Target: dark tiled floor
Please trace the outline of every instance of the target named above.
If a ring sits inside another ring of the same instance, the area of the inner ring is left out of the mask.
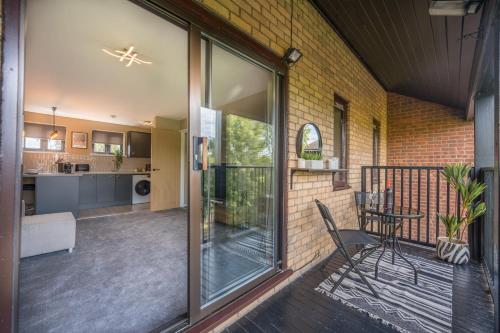
[[[231,326],[227,328],[225,332],[366,332],[374,333],[379,332],[394,332],[394,330],[365,315],[347,307],[338,302],[318,293],[313,289],[328,276],[319,271],[319,264],[278,293],[260,305]],[[481,264],[472,263],[464,266],[455,266],[454,271],[453,296],[453,332],[494,332],[493,304],[487,289],[486,282]],[[429,250],[411,246],[404,246],[403,251],[430,259],[434,256],[434,252]],[[343,264],[340,255],[335,254],[335,259],[331,261],[328,267],[328,272],[332,272]]]

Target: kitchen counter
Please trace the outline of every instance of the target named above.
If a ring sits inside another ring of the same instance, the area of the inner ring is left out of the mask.
[[[32,178],[39,177],[62,176],[67,177],[77,177],[85,175],[98,174],[111,174],[134,175],[143,175],[150,174],[150,172],[148,171],[139,172],[133,171],[91,171],[87,172],[77,172],[68,174],[66,173],[46,173],[30,174],[26,174],[28,173],[23,174],[23,177],[34,177]]]

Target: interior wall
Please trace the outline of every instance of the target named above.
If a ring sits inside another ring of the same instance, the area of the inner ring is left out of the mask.
[[[57,116],[57,110],[56,113],[56,125],[66,127],[66,141],[65,152],[69,154],[80,155],[90,155],[92,152],[91,146],[92,136],[92,130],[101,130],[115,132],[120,132],[125,134],[125,146],[126,144],[126,133],[129,131],[134,131],[150,133],[152,131],[148,128],[130,126],[110,123],[93,121],[82,119],[67,117]],[[25,122],[32,122],[37,123],[52,124],[52,115],[24,111],[24,118]],[[88,142],[87,149],[71,148],[71,138],[72,132],[83,132],[88,134]]]
[[[67,117],[60,117],[56,116],[56,125],[66,127],[65,152],[37,152],[31,151],[27,152],[23,152],[23,165],[24,169],[39,169],[42,173],[55,172],[55,161],[61,158],[65,161],[73,163],[86,163],[90,165],[92,171],[112,171],[114,168],[114,157],[110,155],[106,155],[92,154],[91,146],[92,134],[93,129],[121,132],[125,134],[124,141],[126,148],[126,132],[131,131],[150,132],[150,128],[135,127],[80,119]],[[146,164],[152,163],[150,158],[131,158],[125,157],[121,169],[122,170],[145,169]],[[71,136],[73,131],[78,132],[84,132],[88,134],[87,149],[83,149],[71,148]],[[24,120],[28,122],[52,124],[52,115],[43,114],[24,111]]]

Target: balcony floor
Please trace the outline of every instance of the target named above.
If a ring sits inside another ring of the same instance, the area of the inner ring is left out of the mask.
[[[314,290],[325,277],[317,265],[272,297],[264,302],[225,330],[225,332],[373,332],[397,332],[393,329],[362,313],[348,307]],[[493,305],[481,264],[477,263],[471,263],[467,265],[454,267],[453,290],[453,315],[452,322],[453,332],[494,332]],[[427,249],[402,244],[404,252],[425,258],[434,259],[434,252]],[[327,268],[329,274],[344,264],[340,254],[334,253],[335,259],[331,260]]]

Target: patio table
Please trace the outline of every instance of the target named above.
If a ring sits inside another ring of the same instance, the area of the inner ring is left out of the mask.
[[[398,225],[402,224],[405,219],[420,219],[424,217],[424,214],[418,210],[413,209],[406,207],[395,206],[389,207],[384,207],[384,205],[374,204],[367,203],[360,208],[362,213],[380,216],[381,220],[381,231],[380,235],[383,246],[383,249],[376,263],[375,270],[375,279],[378,279],[378,269],[379,263],[388,247],[392,252],[392,264],[395,265],[395,256],[397,255],[412,267],[414,274],[414,280],[417,285],[417,270],[413,264],[406,258],[404,256],[399,243],[396,233]]]

